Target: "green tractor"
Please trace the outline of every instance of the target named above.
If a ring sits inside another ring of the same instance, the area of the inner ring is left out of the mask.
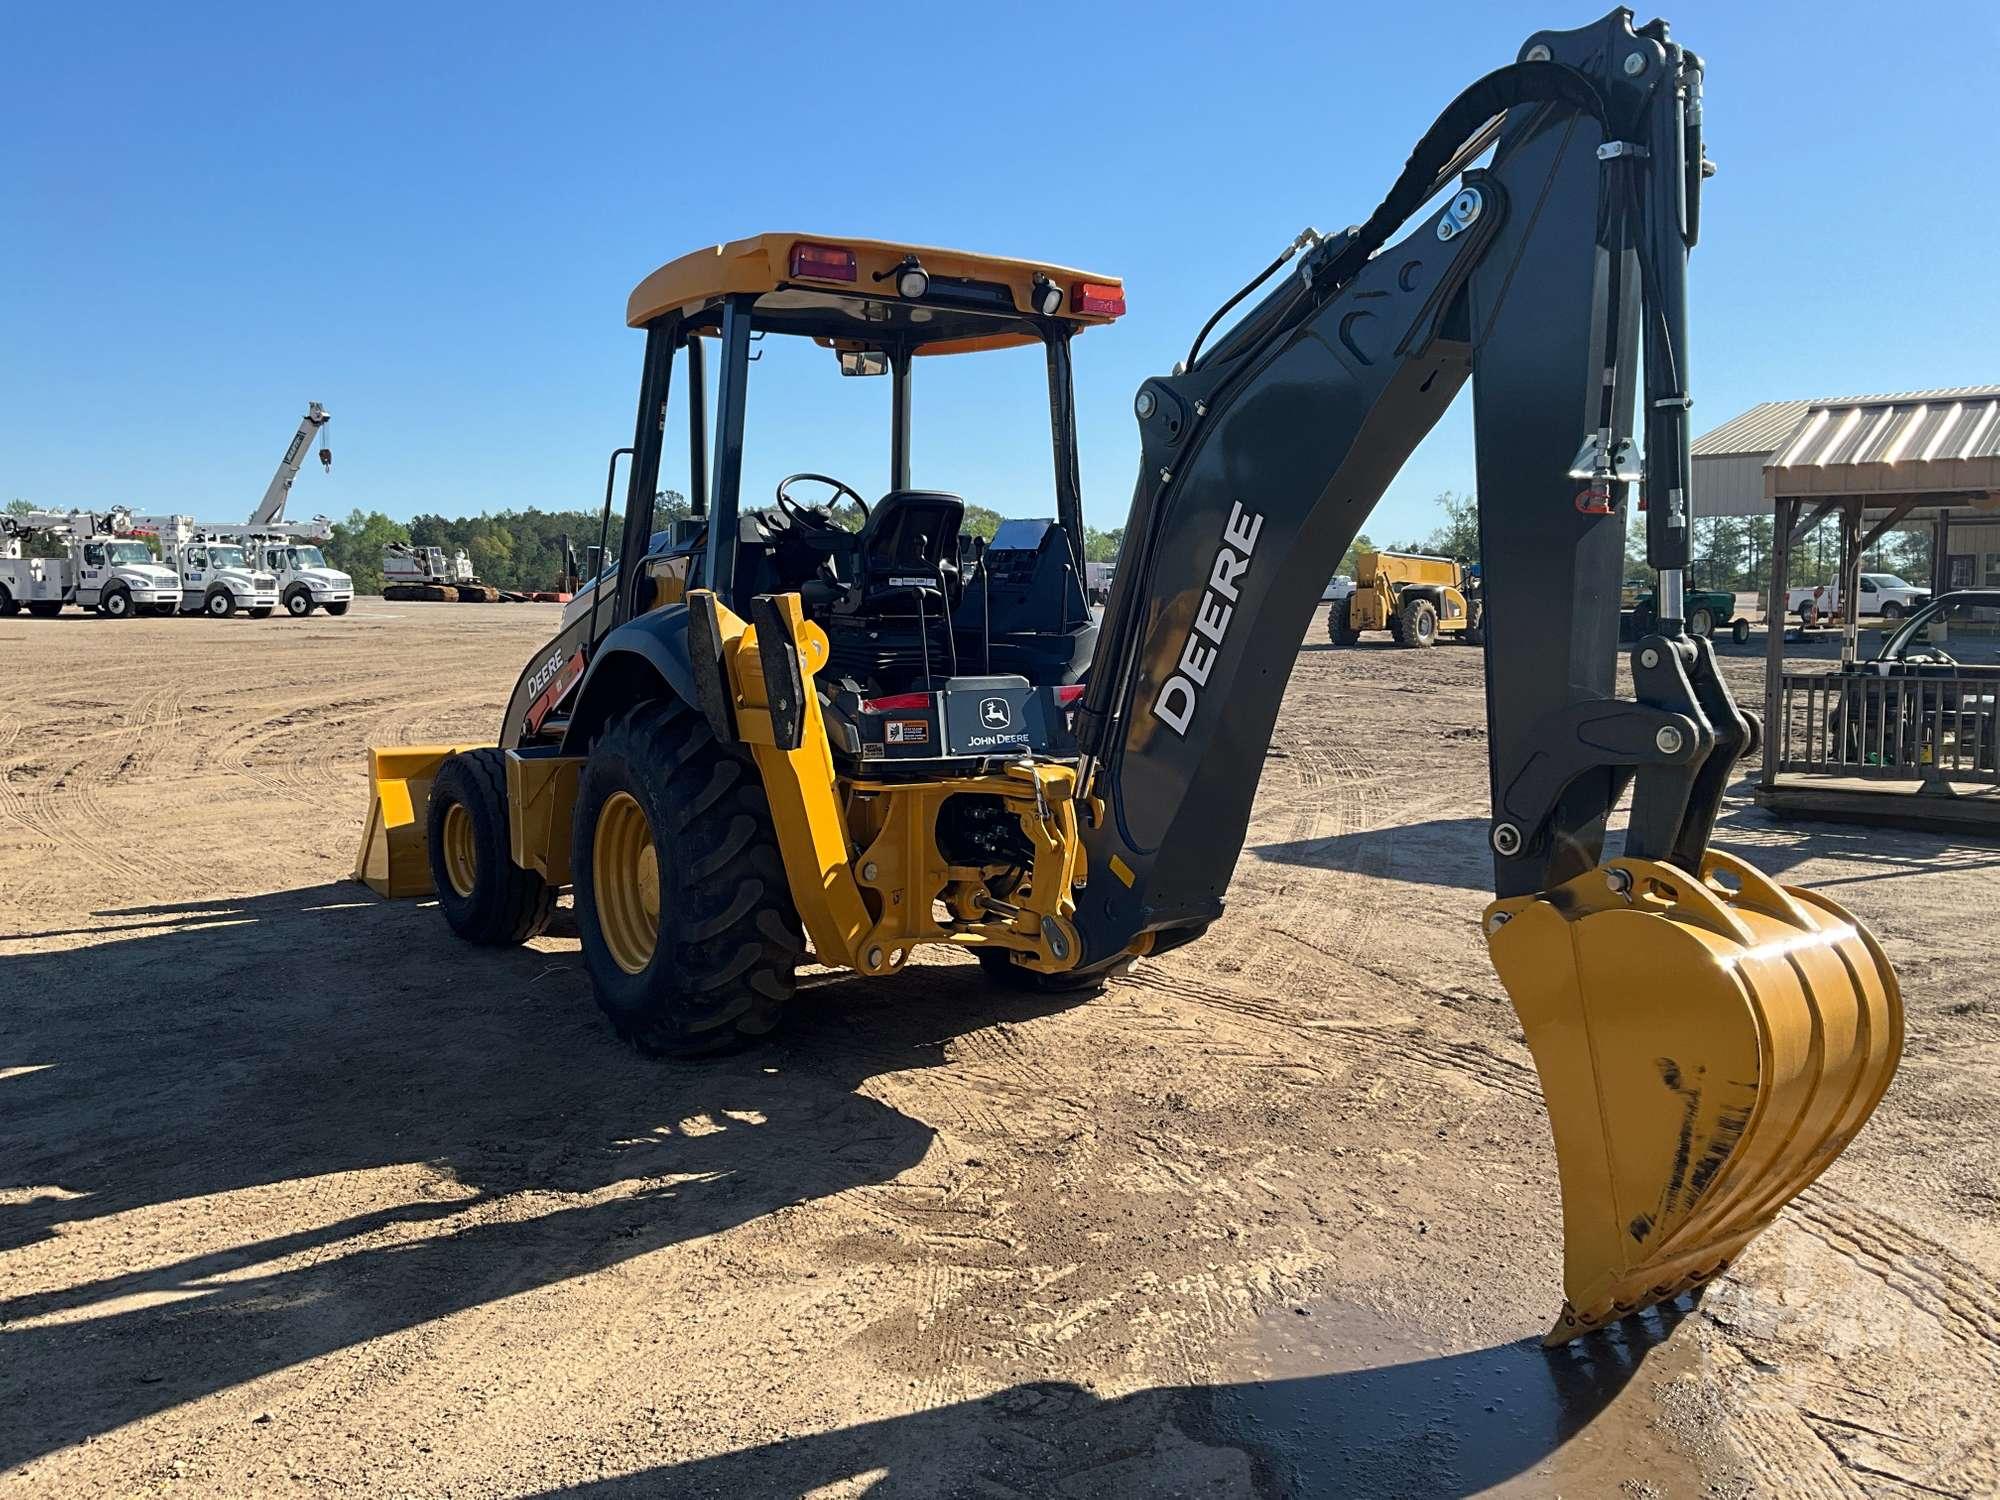
[[[1709,638],[1719,629],[1727,629],[1733,642],[1740,645],[1749,640],[1749,620],[1736,614],[1736,599],[1732,591],[1689,589],[1684,593],[1688,635]],[[1635,639],[1653,631],[1657,624],[1657,608],[1652,583],[1628,580],[1621,587],[1621,632],[1627,639]]]

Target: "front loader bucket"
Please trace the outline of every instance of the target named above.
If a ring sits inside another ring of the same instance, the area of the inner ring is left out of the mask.
[[[369,750],[370,808],[353,876],[385,898],[422,897],[433,892],[428,855],[426,820],[432,781],[446,758],[472,746],[411,746]]]
[[[1737,859],[1710,851],[1698,878],[1665,863],[1620,859],[1542,895],[1495,902],[1485,913],[1490,953],[1520,1018],[1539,1074],[1555,1139],[1563,1198],[1566,1305],[1546,1341],[1557,1344],[1708,1281],[1830,1164],[1867,1119],[1892,1078],[1902,1047],[1902,1008],[1895,977],[1875,940],[1835,903],[1812,893],[1781,887]]]

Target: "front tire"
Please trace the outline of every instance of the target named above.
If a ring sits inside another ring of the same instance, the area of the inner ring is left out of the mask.
[[[1332,606],[1329,616],[1328,633],[1331,643],[1337,647],[1351,647],[1360,641],[1360,631],[1353,627],[1351,609],[1346,602],[1337,602]]]
[[[555,907],[555,893],[538,874],[514,863],[511,855],[504,752],[493,747],[462,752],[447,759],[434,779],[427,820],[429,866],[440,907],[456,935],[472,943],[497,947],[516,946],[543,932]]]
[[[331,602],[323,606],[327,614],[331,616],[342,616],[348,613],[349,607],[349,601],[341,601],[339,602]]]
[[[1813,628],[1818,622],[1820,612],[1816,604],[1810,600],[1801,605],[1798,611],[1799,618],[1802,626],[1808,629]]]
[[[255,619],[264,619],[270,617],[274,611],[273,607],[266,606],[249,608],[246,612],[249,617]]]
[[[1904,606],[1897,601],[1889,601],[1883,605],[1881,616],[1886,623],[1893,624],[1901,621],[1905,613]]]
[[[99,612],[107,618],[121,620],[132,618],[134,607],[129,592],[121,588],[113,588],[102,594],[98,607]]]
[[[1405,605],[1400,613],[1401,627],[1399,638],[1401,644],[1412,648],[1427,649],[1435,645],[1438,637],[1438,617],[1436,609],[1427,599],[1416,599]]]
[[[208,617],[216,619],[228,618],[235,613],[236,607],[234,596],[224,589],[218,589],[205,596],[203,607],[204,612]]]
[[[704,717],[676,701],[639,703],[614,721],[593,747],[581,775],[573,828],[572,859],[577,925],[597,1000],[618,1033],[643,1053],[694,1058],[732,1050],[767,1036],[779,1025],[796,988],[796,969],[806,950],[768,803],[752,762],[716,741]]]
[[[288,614],[294,618],[305,618],[312,613],[314,606],[310,593],[303,589],[296,589],[285,596],[284,606]]]

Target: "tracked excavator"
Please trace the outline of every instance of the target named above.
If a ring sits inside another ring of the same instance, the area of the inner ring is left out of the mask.
[[[385,894],[434,894],[450,927],[476,944],[519,944],[543,930],[559,887],[571,886],[584,958],[604,1012],[639,1049],[686,1057],[741,1044],[780,1025],[802,959],[891,975],[924,943],[967,947],[996,981],[1046,989],[1094,986],[1129,963],[1194,941],[1219,920],[1289,671],[1324,581],[1409,453],[1469,379],[1473,386],[1485,598],[1493,900],[1482,927],[1542,1079],[1562,1178],[1566,1303],[1547,1337],[1556,1343],[1704,1285],[1833,1159],[1867,1119],[1895,1070],[1902,1031],[1897,981],[1873,937],[1823,894],[1783,886],[1709,844],[1726,783],[1760,736],[1683,620],[1691,522],[1686,271],[1705,179],[1701,59],[1621,9],[1582,29],[1544,32],[1450,103],[1367,221],[1331,236],[1308,232],[1205,325],[1181,364],[1137,390],[1140,472],[1102,621],[1086,604],[1071,354],[1073,339],[1125,312],[1122,282],[1049,264],[849,238],[773,233],[699,251],[653,272],[628,300],[646,346],[629,460],[619,561],[580,594],[517,681],[495,744],[378,749],[359,876]],[[1012,522],[984,550],[960,537],[964,500],[911,476],[914,371],[926,360],[1027,344],[1046,353],[1054,462],[1053,518]],[[837,478],[794,474],[758,509],[740,491],[754,338],[817,340],[847,374],[889,377],[889,491],[871,500]],[[1631,648],[1632,697],[1617,696],[1618,614],[1626,507],[1643,481],[1657,626]],[[651,506],[678,405],[685,411],[693,515],[655,532]],[[1622,848],[1607,849],[1607,820],[1629,793]],[[857,532],[834,520],[835,501],[866,516]]]

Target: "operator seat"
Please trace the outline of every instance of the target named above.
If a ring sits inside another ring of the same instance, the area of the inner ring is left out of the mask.
[[[839,574],[825,613],[817,617],[829,634],[831,679],[869,684],[869,692],[930,690],[940,675],[955,670],[957,655],[951,620],[961,590],[956,559],[965,503],[958,495],[928,490],[896,490],[882,496],[838,563]]]
[[[853,566],[843,598],[833,606],[838,614],[916,614],[913,579],[922,579],[943,594],[942,609],[926,604],[925,615],[948,614],[958,592],[958,541],[965,505],[960,495],[932,490],[896,490],[882,496],[857,534],[852,547]]]

